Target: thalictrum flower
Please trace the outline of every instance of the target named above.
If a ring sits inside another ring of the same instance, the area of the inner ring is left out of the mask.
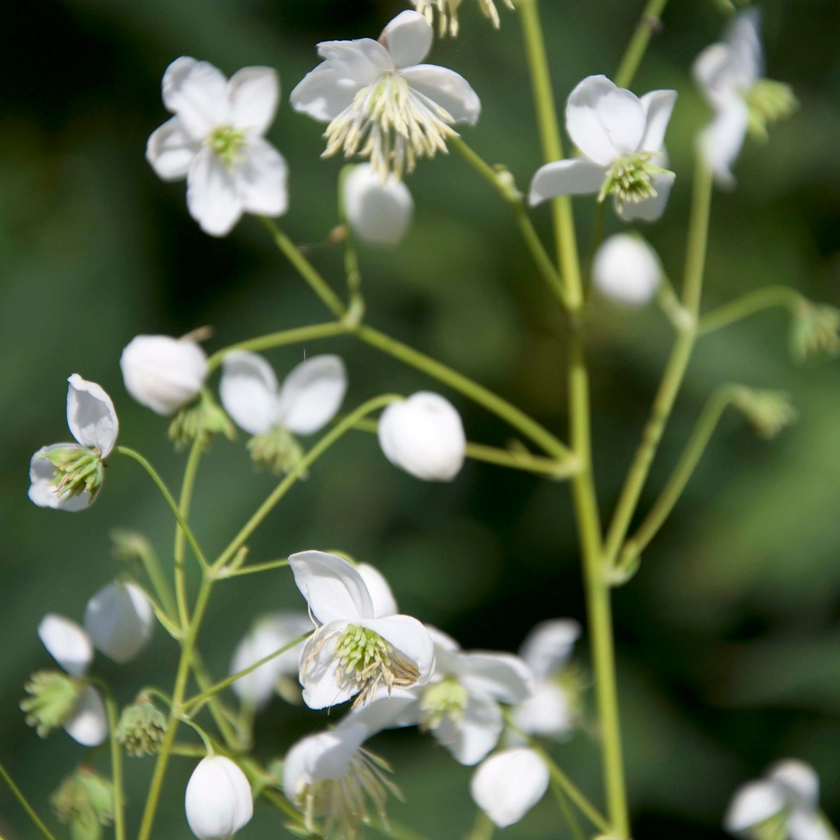
[[[201,840],[227,840],[249,822],[253,814],[253,801],[251,787],[244,773],[234,762],[224,756],[211,756],[203,759],[194,770],[186,789],[185,806],[187,820],[193,834]]]
[[[378,41],[367,39],[322,42],[318,46],[319,55],[325,60],[302,80],[292,92],[291,103],[294,109],[328,125],[325,135],[327,141],[326,158],[342,151],[348,157],[357,154],[368,159],[384,184],[391,173],[400,180],[404,173],[413,171],[417,157],[434,157],[437,152],[446,152],[446,139],[457,135],[452,126],[458,123],[476,124],[481,108],[479,98],[463,77],[449,69],[422,63],[433,44],[433,30],[422,14],[406,10],[392,20],[384,29]]]
[[[664,211],[675,176],[664,167],[664,137],[677,96],[674,90],[657,90],[638,97],[628,90],[618,87],[604,75],[589,76],[578,84],[569,96],[566,109],[566,130],[583,155],[550,163],[539,169],[532,180],[529,199],[532,205],[563,195],[598,194],[599,202],[612,195],[617,214],[625,221],[637,219],[655,221]]]
[[[287,166],[283,157],[264,136],[273,120],[279,100],[279,81],[275,71],[267,67],[245,67],[228,80],[214,65],[189,57],[180,57],[170,64],[163,77],[162,90],[164,106],[175,115],[156,130],[148,140],[146,157],[161,178],[168,181],[187,179],[187,201],[189,212],[206,233],[221,237],[229,233],[245,212],[268,216],[280,216],[287,210]]]
[[[604,241],[598,250],[593,263],[592,274],[595,285],[605,296],[618,303],[628,306],[641,306],[649,302],[656,294],[662,282],[662,267],[657,255],[643,238],[631,234],[615,234]]]
[[[354,707],[373,699],[381,688],[390,694],[393,689],[426,684],[433,673],[435,660],[434,645],[426,628],[411,616],[378,613],[381,602],[375,602],[361,574],[347,561],[335,555],[316,551],[307,551],[290,556],[289,561],[297,586],[308,602],[310,613],[319,625],[317,631],[306,643],[300,658],[300,677],[305,704],[315,709],[333,706],[356,696]]]
[[[254,460],[267,464],[277,472],[288,472],[296,466],[304,453],[294,435],[311,435],[323,428],[339,410],[347,388],[346,370],[341,359],[333,355],[315,356],[297,365],[280,386],[270,364],[260,355],[243,351],[232,351],[225,356],[220,387],[220,397],[223,405],[236,424],[253,436],[248,445]]]
[[[146,646],[152,638],[155,618],[151,604],[142,589],[132,582],[115,581],[106,585],[91,597],[86,606],[84,618],[84,626],[92,641],[95,648],[119,664],[127,663],[136,657]]]
[[[359,164],[346,177],[343,190],[344,210],[352,233],[361,240],[376,245],[396,245],[404,236],[411,222],[414,206],[411,194],[404,182],[397,180],[392,176],[383,184],[381,179],[370,164]]]
[[[418,478],[429,481],[453,481],[463,465],[466,449],[466,437],[459,413],[450,402],[438,394],[427,392],[418,392],[405,400],[391,403],[381,415],[378,426],[378,437],[383,452],[390,462]]]
[[[439,36],[444,37],[448,31],[452,37],[457,37],[459,30],[458,8],[464,0],[412,0],[418,12],[423,13],[429,23],[433,23],[435,10],[438,15]],[[498,11],[493,0],[477,0],[479,6],[484,15],[489,18],[495,28],[499,29],[500,21]],[[504,0],[505,5],[513,11],[514,7],[512,0]]]
[[[99,385],[85,380],[76,373],[68,377],[67,414],[68,426],[77,443],[61,443],[43,447],[34,454],[30,463],[30,481],[29,498],[38,506],[69,511],[83,510],[94,502],[104,480],[104,462],[115,445],[119,427],[117,416],[111,399]]]
[[[545,795],[549,782],[549,771],[541,757],[532,749],[517,747],[496,753],[485,760],[478,768],[472,778],[470,788],[473,799],[478,806],[498,827],[503,828],[518,822]]]

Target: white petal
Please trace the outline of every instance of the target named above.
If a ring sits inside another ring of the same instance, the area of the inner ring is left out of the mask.
[[[48,652],[65,671],[72,676],[83,676],[87,671],[94,657],[93,645],[89,635],[76,623],[58,614],[48,613],[41,621],[38,627],[38,635]]]
[[[224,356],[219,391],[220,399],[226,411],[238,426],[252,435],[263,435],[276,425],[278,420],[277,396],[279,388],[275,373],[266,359],[258,354],[238,350],[234,350]]]
[[[361,725],[366,729],[366,739],[383,730],[415,725],[419,722],[419,708],[418,689],[407,690],[396,688],[389,694],[380,691],[370,702],[360,708],[352,710],[338,723],[335,732],[341,732],[349,728]]]
[[[410,191],[403,181],[398,181],[391,177],[384,185],[378,175],[369,164],[362,164],[353,168],[344,183],[344,209],[354,235],[367,242],[379,245],[395,245],[404,237],[413,216],[414,204]]]
[[[675,176],[670,173],[653,175],[651,182],[657,194],[640,202],[625,202],[620,210],[616,207],[616,212],[623,221],[628,222],[639,220],[650,222],[658,220],[663,214],[667,205],[672,187],[675,181]]]
[[[207,358],[201,347],[194,341],[163,336],[140,335],[135,337],[123,350],[120,363],[126,389],[136,401],[163,416],[170,415],[197,398],[207,377]]]
[[[461,651],[461,647],[455,639],[433,626],[427,624],[426,628],[432,638],[433,642],[437,648],[446,652],[452,653]]]
[[[239,129],[251,130],[260,135],[264,134],[272,123],[278,106],[280,91],[279,79],[276,71],[271,67],[254,66],[240,69],[228,80],[226,91],[230,109],[230,116],[232,124]]]
[[[819,777],[813,767],[805,762],[795,759],[787,759],[774,764],[767,772],[765,776],[780,785],[793,807],[807,811],[814,811],[818,807],[820,786]]]
[[[433,732],[438,741],[449,750],[457,761],[466,766],[473,766],[483,759],[497,744],[504,726],[502,714],[499,706],[493,699],[485,695],[472,693],[468,697],[462,720],[457,723],[448,715]]]
[[[629,306],[640,306],[649,302],[655,295],[661,284],[662,268],[655,251],[640,237],[629,234],[616,234],[604,241],[596,254],[593,264],[593,278],[596,286],[605,296],[618,303]]]
[[[318,355],[297,365],[284,380],[278,399],[278,416],[282,425],[297,434],[309,435],[318,431],[332,419],[339,409],[346,393],[347,385],[346,369],[340,357],[333,355]]]
[[[287,797],[293,802],[298,798],[302,787],[316,780],[339,780],[347,774],[351,762],[368,733],[364,726],[355,725],[306,737],[297,742],[285,756],[283,786]]]
[[[190,214],[197,221],[204,232],[214,236],[226,236],[242,216],[243,206],[232,174],[213,151],[208,147],[204,147],[196,156],[188,172],[187,204]]]
[[[57,494],[55,485],[52,483],[55,477],[55,469],[45,454],[57,450],[68,449],[81,451],[85,448],[75,443],[59,443],[40,448],[32,457],[30,463],[30,487],[28,493],[30,500],[38,506],[70,512],[75,512],[87,509],[98,494],[102,485],[97,490],[92,499],[90,494],[86,492],[73,496],[67,493],[61,496]]]
[[[452,404],[440,395],[427,392],[418,392],[406,400],[390,404],[381,415],[378,426],[379,441],[383,452],[390,462],[420,479],[430,481],[452,481],[460,471],[465,457],[466,439],[460,416]]]
[[[784,797],[778,786],[771,782],[762,780],[746,783],[737,789],[730,803],[724,819],[724,827],[728,832],[738,834],[761,822],[775,815],[785,807]]]
[[[164,75],[162,85],[163,101],[167,108],[179,117],[184,129],[194,140],[203,141],[217,124],[229,122],[229,109],[227,99],[227,81],[219,70],[207,62],[199,62],[190,57],[180,57],[170,64]]]
[[[743,91],[748,91],[763,74],[764,65],[760,34],[761,18],[761,10],[757,8],[749,8],[738,14],[727,29],[725,39],[731,51],[730,64],[726,72],[731,75],[732,82]]]
[[[75,438],[82,446],[93,449],[98,449],[103,459],[110,454],[118,436],[119,424],[113,403],[107,393],[98,384],[87,381],[77,374],[68,377],[67,414],[68,427]]]
[[[719,186],[731,188],[736,183],[730,168],[740,153],[747,132],[749,117],[748,107],[745,101],[738,96],[730,98],[724,108],[717,114],[712,122],[700,135],[700,147],[707,164],[711,169]]]
[[[713,107],[718,107],[722,100],[734,93],[731,75],[727,77],[727,71],[732,60],[731,47],[723,43],[714,43],[709,46],[698,55],[692,66],[692,75],[702,94]]]
[[[373,603],[374,615],[380,617],[398,614],[398,606],[388,582],[379,570],[366,563],[360,563],[356,568],[366,585]]]
[[[179,116],[174,116],[153,132],[148,139],[146,150],[146,158],[158,176],[166,181],[175,181],[185,178],[194,157],[202,146],[185,132]]]
[[[485,694],[503,703],[514,704],[523,701],[533,693],[534,685],[533,673],[523,660],[514,655],[501,653],[470,652],[459,655],[459,673],[461,682],[470,690]]]
[[[643,95],[640,100],[644,109],[646,117],[646,127],[640,146],[640,150],[650,152],[660,152],[663,147],[665,134],[677,97],[677,92],[673,90],[656,90]]]
[[[789,835],[789,840],[834,840],[836,833],[829,825],[823,815],[818,812],[793,810],[789,815],[787,821],[787,827]]]
[[[525,748],[517,748],[500,752],[490,757],[478,768],[471,781],[471,791],[474,801],[497,826],[503,828],[518,822],[544,796],[549,784],[549,771],[542,759],[535,751]]]
[[[152,607],[143,591],[132,582],[124,583],[115,581],[100,589],[87,603],[84,618],[85,629],[93,642],[95,648],[119,664],[131,661],[143,650],[152,638],[155,620]]]
[[[541,622],[531,629],[520,649],[520,655],[538,678],[542,678],[553,672],[562,670],[571,655],[575,643],[581,635],[581,625],[573,619],[555,619]]]
[[[288,192],[287,188],[288,168],[286,161],[273,145],[261,137],[253,136],[247,142],[244,152],[244,160],[235,167],[233,177],[243,208],[250,213],[274,217],[284,214],[288,207]]]
[[[78,702],[72,714],[63,724],[65,731],[75,740],[82,745],[88,747],[94,747],[104,742],[108,735],[108,723],[106,709],[100,692],[92,686],[88,685],[83,689]]]
[[[422,685],[428,682],[434,672],[435,666],[435,650],[430,636],[424,625],[415,618],[404,615],[393,615],[380,618],[364,618],[356,622],[361,626],[374,631],[414,663],[419,671],[419,676],[415,684]]]
[[[253,803],[251,787],[243,771],[231,760],[222,756],[214,756],[203,759],[194,770],[187,786],[185,798],[185,811],[190,828],[195,836],[203,840],[227,840],[249,822],[253,814]]]
[[[353,41],[339,41],[323,42],[318,45],[318,53],[326,60],[307,75],[292,91],[290,102],[294,109],[322,122],[328,122],[337,116],[352,103],[356,93],[362,88],[372,84],[382,73],[391,71],[395,68],[388,52],[380,43],[371,39],[361,39]]]
[[[373,618],[375,614],[372,600],[361,575],[348,561],[338,556],[318,551],[305,551],[289,556],[289,562],[298,588],[308,602],[310,611],[322,625],[337,621],[353,622],[362,618]]]
[[[312,709],[329,708],[349,700],[357,690],[352,683],[347,683],[344,687],[340,687],[338,681],[338,661],[335,655],[336,643],[348,625],[348,621],[326,624],[307,640],[301,652],[300,667],[300,682],[303,687],[302,698],[305,704]]]
[[[583,157],[579,157],[548,163],[536,171],[531,183],[529,193],[529,203],[533,206],[555,197],[563,195],[579,195],[596,193],[600,191],[606,176],[606,171],[603,166]]]
[[[534,695],[512,709],[512,719],[517,728],[526,733],[542,737],[561,738],[568,734],[573,726],[572,715],[567,694],[556,680],[550,679],[539,682]]]
[[[421,64],[401,70],[400,74],[409,84],[411,88],[444,109],[455,122],[475,125],[480,117],[481,105],[479,97],[467,81],[459,74],[449,69],[435,65]]]
[[[400,69],[421,63],[428,54],[432,46],[434,35],[433,29],[424,16],[418,12],[409,10],[398,14],[385,28],[381,34],[379,40],[386,48],[390,54],[395,66]]]

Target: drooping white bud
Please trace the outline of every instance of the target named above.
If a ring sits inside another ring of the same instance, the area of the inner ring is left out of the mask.
[[[466,439],[460,415],[450,402],[438,394],[419,391],[404,401],[392,403],[384,411],[379,421],[378,436],[383,452],[390,462],[420,479],[430,481],[451,481],[456,477],[462,466],[465,457]]]
[[[518,822],[542,798],[549,785],[549,771],[541,757],[533,750],[526,748],[514,748],[497,753],[486,759],[478,768],[471,781],[471,794],[478,807],[499,827],[503,828]]]
[[[153,610],[144,592],[136,584],[115,581],[106,585],[91,597],[86,606],[84,618],[85,629],[91,638],[95,648],[116,662],[122,664],[134,659],[149,642],[153,634],[154,622]]]
[[[344,182],[344,209],[350,226],[355,236],[362,240],[375,245],[396,245],[404,236],[411,222],[414,206],[411,194],[404,182],[397,180],[391,175],[383,185],[380,175],[368,163],[355,166]]]
[[[170,415],[194,400],[199,395],[207,375],[207,361],[205,353],[197,343],[188,339],[178,339],[161,335],[155,336],[141,335],[134,338],[123,350],[120,363],[126,389],[136,401],[161,415]]]
[[[603,294],[615,302],[630,306],[640,306],[649,302],[658,291],[662,278],[662,269],[656,253],[642,238],[629,234],[617,234],[608,238],[601,246],[596,255],[593,266],[593,278],[596,285]]]
[[[241,769],[231,759],[221,756],[203,758],[194,771],[186,788],[185,809],[188,823],[193,834],[201,840],[227,840],[249,822],[253,814],[253,802],[250,784]]]
[[[60,615],[51,613],[44,616],[38,627],[38,635],[48,652],[65,671],[72,676],[83,676],[87,671],[94,657],[93,645],[89,636],[78,624]]]

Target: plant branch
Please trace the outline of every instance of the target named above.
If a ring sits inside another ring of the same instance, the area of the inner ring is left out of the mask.
[[[254,564],[230,571],[226,567],[219,572],[218,579],[227,579],[240,576],[258,573],[288,566],[288,559],[282,559],[258,564]]]
[[[126,835],[125,824],[124,795],[123,768],[123,757],[122,746],[116,738],[116,733],[119,717],[119,709],[112,693],[108,687],[103,685],[105,690],[106,706],[108,720],[113,789],[114,823],[115,840],[125,840]]]
[[[623,88],[629,88],[646,51],[652,35],[658,31],[661,23],[661,16],[668,0],[648,0],[629,44],[621,61],[614,80],[617,86]]]
[[[56,840],[56,838],[43,822],[15,783],[4,767],[0,763],[0,775],[18,802],[27,814],[33,823],[41,833],[47,840]]]
[[[786,308],[792,312],[805,300],[799,292],[792,288],[784,286],[771,286],[744,295],[720,307],[701,317],[698,327],[698,335],[703,336],[741,320],[766,309],[778,307]]]
[[[189,623],[189,611],[187,607],[184,561],[185,548],[184,543],[184,532],[181,527],[176,527],[174,549],[174,564],[175,586],[179,620],[182,628],[186,628]],[[192,497],[203,446],[202,442],[196,439],[191,446],[184,474],[179,502],[179,511],[184,522],[188,521]]]

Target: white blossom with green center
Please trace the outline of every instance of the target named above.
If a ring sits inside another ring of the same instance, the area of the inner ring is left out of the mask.
[[[434,645],[427,629],[413,617],[391,613],[381,595],[374,597],[359,570],[342,557],[317,551],[308,551],[290,556],[289,561],[297,586],[308,602],[309,610],[319,627],[303,648],[300,661],[300,681],[303,688],[303,700],[311,708],[327,708],[357,696],[356,705],[363,705],[394,690],[425,685],[434,671],[435,659]]]
[[[438,35],[442,38],[448,33],[453,37],[457,37],[460,26],[458,15],[458,10],[464,0],[413,0],[416,10],[425,16],[430,25],[434,22],[435,13],[438,19]],[[478,5],[483,14],[489,19],[495,28],[500,28],[500,18],[494,0],[477,0]],[[515,8],[512,0],[504,0],[505,5],[511,10]]]
[[[421,13],[406,10],[386,26],[378,40],[335,41],[319,43],[318,53],[326,60],[306,76],[292,92],[291,103],[295,109],[327,124],[325,157],[342,152],[347,156],[358,155],[368,159],[384,185],[390,174],[398,179],[414,169],[417,159],[446,151],[446,139],[457,134],[452,126],[458,123],[475,124],[481,112],[480,101],[470,85],[458,73],[439,66],[422,64],[432,45],[433,29]]]
[[[657,90],[638,97],[630,91],[617,86],[603,75],[586,77],[570,94],[566,109],[566,129],[583,155],[547,164],[539,169],[532,180],[529,199],[532,206],[561,195],[597,194],[599,202],[612,195],[616,212],[625,222],[639,219],[650,221],[658,219],[664,211],[675,177],[665,166],[664,137],[677,96],[673,90]]]

